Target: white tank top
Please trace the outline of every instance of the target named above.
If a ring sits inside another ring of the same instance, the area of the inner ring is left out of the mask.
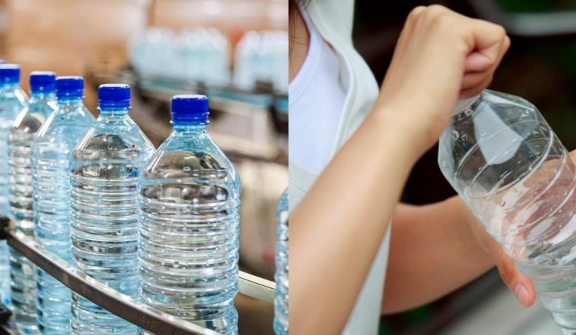
[[[340,65],[339,60],[332,48],[324,41],[308,18],[306,13],[302,11],[310,36],[308,53],[300,70],[289,86],[289,153],[290,159],[298,163],[309,170],[317,174],[321,173],[328,163],[331,157],[346,96],[346,92],[342,88],[339,81]]]

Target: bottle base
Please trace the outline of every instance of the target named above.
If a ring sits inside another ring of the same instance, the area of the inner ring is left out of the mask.
[[[16,324],[16,328],[19,334],[24,335],[39,335],[38,329],[35,323],[31,324],[24,324],[17,322]]]
[[[78,335],[106,335],[110,334],[119,335],[134,335],[136,332],[136,327],[128,322],[112,314],[79,295],[72,293],[72,307],[71,334]]]
[[[183,319],[187,321],[195,324],[199,326],[210,330],[215,331],[223,335],[238,335],[238,318],[236,310],[234,308],[234,315],[229,318],[224,318],[209,320],[195,320],[183,317]],[[145,330],[141,328],[138,328],[138,335],[164,335],[162,334],[156,334]],[[286,335],[289,333],[285,333]]]
[[[276,335],[287,335],[289,334],[288,329],[288,327],[281,324],[276,318],[274,321],[274,331]]]

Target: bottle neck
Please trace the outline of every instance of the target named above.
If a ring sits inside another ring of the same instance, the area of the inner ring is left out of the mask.
[[[103,106],[99,107],[100,113],[100,117],[103,118],[114,117],[112,118],[123,117],[127,117],[129,113],[129,108],[123,107],[125,108],[117,107],[101,107]]]
[[[176,134],[183,135],[192,135],[201,134],[206,132],[206,124],[191,123],[179,124],[181,123],[177,124],[174,124],[173,128],[173,132]]]
[[[81,97],[58,97],[57,100],[58,106],[62,108],[68,109],[72,108],[83,107],[83,98]]]
[[[18,82],[12,82],[8,83],[4,82],[6,83],[0,83],[0,90],[15,90],[20,88],[20,83]]]
[[[481,94],[468,98],[459,100],[456,104],[452,112],[453,116],[457,115],[461,113],[472,106],[481,96]]]
[[[56,97],[54,92],[53,91],[51,92],[43,91],[45,92],[31,92],[31,101],[51,100],[54,100]]]

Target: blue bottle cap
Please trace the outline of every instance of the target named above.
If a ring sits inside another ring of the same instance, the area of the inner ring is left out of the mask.
[[[56,75],[54,72],[46,71],[33,71],[30,75],[30,89],[32,93],[40,93],[44,92],[45,93],[54,92],[55,86]]]
[[[79,76],[60,76],[56,78],[56,95],[58,99],[65,98],[82,98],[84,91],[84,82],[83,77]]]
[[[130,89],[129,85],[123,84],[105,84],[99,86],[98,92],[98,96],[99,104],[101,108],[130,108]]]
[[[209,109],[207,96],[201,95],[175,95],[172,100],[172,120],[174,124],[183,124],[187,123],[204,124],[208,124],[208,111]]]
[[[0,64],[0,83],[9,84],[16,84],[20,82],[20,66],[15,64]]]

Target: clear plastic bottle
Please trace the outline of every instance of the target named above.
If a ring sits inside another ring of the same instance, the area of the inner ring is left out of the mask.
[[[10,64],[0,64],[0,217],[10,217],[9,192],[8,145],[8,138],[10,129],[15,119],[18,114],[28,102],[28,98],[26,94],[20,87],[20,69],[18,65]],[[6,306],[11,309],[13,308],[11,301],[9,248],[8,247],[6,241],[0,241],[0,301]]]
[[[173,97],[172,104],[173,133],[160,147],[145,167],[139,181],[140,203],[140,247],[139,252],[142,301],[155,308],[226,335],[236,335],[238,318],[234,303],[238,288],[239,211],[241,190],[239,176],[231,163],[206,133],[205,127],[208,122],[208,102],[205,96],[183,95]],[[150,334],[141,329],[140,334]]]
[[[289,225],[288,221],[289,211],[289,203],[288,190],[285,190],[278,203],[276,213],[277,227],[276,258],[276,271],[275,275],[276,287],[275,310],[274,329],[277,335],[289,335],[288,321],[289,283]]]
[[[174,35],[173,31],[167,28],[159,27],[148,27],[133,38],[130,42],[128,48],[130,60],[135,69],[140,75],[147,76],[172,77],[182,72],[182,67],[175,55],[174,44]]]
[[[31,146],[34,221],[36,241],[46,249],[72,264],[70,248],[70,185],[69,165],[72,151],[96,120],[83,104],[84,81],[82,77],[57,77],[56,82],[56,93],[58,109],[50,115],[48,119],[40,129]],[[71,303],[71,290],[39,268],[37,274],[37,288],[38,300],[37,304],[39,333],[47,335],[70,335]]]
[[[203,39],[203,29],[194,28],[190,29],[186,29],[181,32],[176,40],[177,42],[177,53],[182,69],[182,79],[192,82],[199,82],[203,81],[205,72],[206,62],[210,62],[206,58],[203,49],[205,45],[205,41]],[[204,64],[201,66],[198,64]]]
[[[250,90],[254,89],[259,72],[258,70],[259,60],[259,50],[262,43],[262,34],[254,31],[252,31],[245,34],[236,47],[235,54],[235,62],[233,80],[233,84],[238,88],[244,90]]]
[[[116,84],[108,84],[99,86],[98,94],[100,114],[96,122],[73,151],[70,167],[71,197],[71,238],[73,259],[80,270],[110,287],[126,295],[136,298],[138,291],[138,196],[137,187],[138,177],[142,168],[152,155],[154,147],[128,114],[130,107],[130,89],[128,85]],[[82,335],[111,334],[136,334],[135,326],[103,309],[77,294],[72,294],[72,317],[71,326],[73,334]]]
[[[264,82],[272,84],[275,90],[280,93],[287,93],[288,76],[287,71],[288,63],[288,37],[286,32],[278,31],[269,31],[267,32],[248,32],[241,40],[236,48],[235,57],[235,63],[233,83],[237,87],[244,90],[252,90],[255,86],[257,82]]]
[[[15,228],[33,237],[32,183],[30,148],[38,130],[56,108],[55,95],[55,72],[38,72],[30,73],[30,82],[31,98],[28,106],[24,107],[17,117],[10,131],[8,144],[9,150],[9,169],[10,177],[9,198],[12,216],[14,220]],[[25,334],[37,332],[36,289],[36,270],[34,264],[14,250],[10,250],[12,302],[14,308],[16,325],[20,332]]]
[[[576,334],[576,198],[574,193],[576,188],[576,167],[568,152],[536,108],[524,99],[506,94],[486,90],[478,96],[459,103],[448,127],[440,138],[438,161],[443,174],[495,240],[502,244],[504,251],[514,259],[518,268],[532,279],[542,304],[551,312],[556,322],[569,334]]]
[[[289,38],[287,32],[283,31],[277,31],[273,33],[275,37],[274,42],[274,59],[271,65],[271,68],[274,73],[274,79],[273,81],[275,90],[280,93],[287,94],[289,81],[288,74],[288,62]]]
[[[0,241],[0,302],[6,306],[10,306],[10,285],[9,252],[8,247],[6,241]],[[0,217],[4,216],[8,217],[7,213],[0,213]],[[0,59],[0,65],[5,63],[4,59]]]
[[[212,85],[218,87],[224,87],[229,86],[231,82],[230,63],[230,44],[227,38],[221,31],[214,29],[210,30],[211,36],[211,41],[213,45],[213,69],[208,80],[209,85]]]
[[[230,84],[229,63],[229,48],[228,41],[219,30],[213,28],[204,30],[200,36],[203,36],[205,61],[206,66],[203,67],[204,71],[201,80],[210,87],[223,87]]]
[[[143,30],[132,38],[129,42],[128,47],[128,51],[129,61],[136,71],[138,73],[142,75],[146,75],[147,67],[148,47],[149,42],[148,39],[148,30]]]

